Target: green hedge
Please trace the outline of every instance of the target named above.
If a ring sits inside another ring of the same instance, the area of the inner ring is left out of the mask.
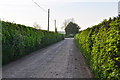
[[[91,69],[95,75],[96,78],[104,79],[107,78],[116,79],[120,79],[120,17],[115,17],[112,19],[106,20],[106,19],[101,23],[90,28],[86,28],[88,29],[82,31],[78,34],[76,34],[75,38],[76,44],[80,49],[83,54],[87,60],[87,61],[89,64]]]
[[[64,35],[56,33],[43,30],[39,30],[34,28],[25,26],[23,25],[7,22],[2,21],[2,63],[5,64],[20,57],[30,53],[31,52],[44,47],[46,46],[54,43],[64,39]]]

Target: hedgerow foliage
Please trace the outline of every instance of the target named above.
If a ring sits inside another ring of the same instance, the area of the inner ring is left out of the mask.
[[[38,29],[40,30],[34,28],[25,26],[23,25],[7,22],[2,21],[2,63],[4,64],[16,59],[20,57],[30,53],[31,52],[44,47],[46,46],[54,43],[64,39],[64,35],[56,33],[43,30]]]
[[[95,78],[100,78],[102,79],[107,78],[116,79],[120,79],[120,17],[115,17],[112,19],[110,18],[109,20],[105,20],[101,23],[90,28],[88,28],[85,30],[81,31],[81,33],[77,34],[75,37],[76,43],[87,60],[89,64],[91,69],[95,75],[97,77]]]

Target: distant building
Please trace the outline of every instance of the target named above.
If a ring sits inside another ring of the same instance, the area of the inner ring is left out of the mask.
[[[120,0],[118,3],[118,16],[120,16]]]

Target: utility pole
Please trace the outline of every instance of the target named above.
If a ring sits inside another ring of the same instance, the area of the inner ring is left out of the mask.
[[[55,30],[56,28],[56,20],[54,20],[55,22]]]
[[[55,32],[58,33],[57,30],[56,24],[56,20],[54,20],[55,22]]]
[[[49,30],[49,21],[50,13],[50,9],[48,9],[48,32]]]
[[[120,18],[120,0],[118,3],[118,15]]]

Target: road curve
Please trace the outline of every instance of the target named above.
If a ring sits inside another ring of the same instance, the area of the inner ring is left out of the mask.
[[[2,71],[3,72],[2,77],[5,78],[91,78],[93,77],[92,74],[89,69],[86,63],[84,58],[80,52],[76,47],[75,42],[73,38],[72,38],[67,39],[66,37],[66,39],[57,43],[47,47],[34,52],[29,55],[26,56],[21,58],[20,59],[3,66]]]

